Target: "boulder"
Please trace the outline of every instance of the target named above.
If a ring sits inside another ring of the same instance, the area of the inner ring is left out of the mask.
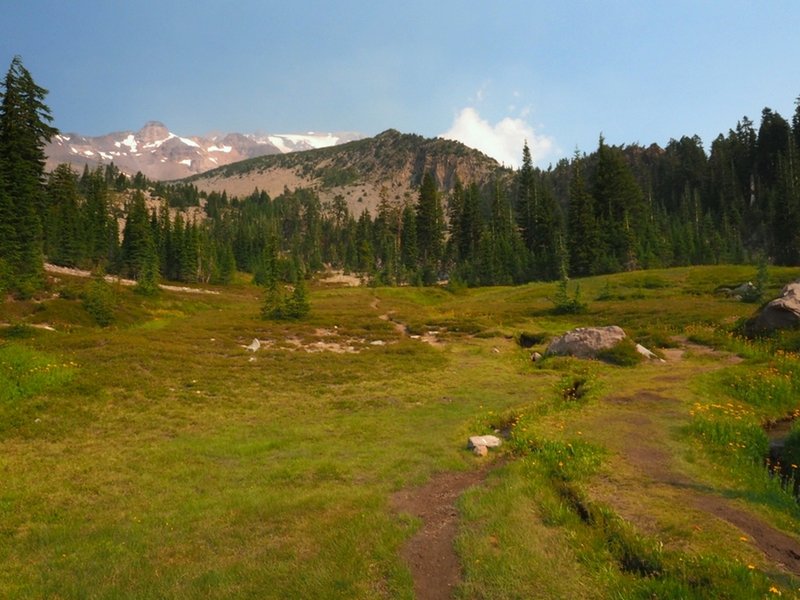
[[[606,327],[584,327],[575,329],[566,333],[550,342],[546,351],[546,355],[570,355],[580,358],[595,358],[599,352],[612,348],[626,337],[625,333],[619,326],[608,326]]]
[[[787,284],[783,289],[780,296],[767,304],[748,322],[747,327],[748,332],[753,333],[767,332],[782,329],[789,329],[800,325],[800,280]]]
[[[730,295],[735,297],[744,298],[749,297],[757,293],[757,288],[752,282],[748,281],[738,286],[730,291]]]
[[[467,448],[472,449],[482,446],[488,448],[498,447],[502,444],[502,440],[496,436],[492,435],[486,435],[482,436],[471,436],[468,441]]]

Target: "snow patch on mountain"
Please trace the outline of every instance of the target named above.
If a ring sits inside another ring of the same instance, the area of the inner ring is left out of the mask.
[[[351,133],[257,134],[217,133],[206,136],[181,136],[172,132],[161,122],[149,121],[138,132],[124,131],[93,137],[86,137],[75,134],[61,134],[54,136],[45,149],[47,156],[47,168],[52,169],[60,163],[70,163],[79,170],[85,164],[91,168],[112,162],[121,170],[130,175],[140,171],[148,177],[157,180],[170,180],[182,178],[234,162],[269,154],[275,154],[329,147],[337,144],[364,138],[361,134]]]
[[[131,132],[125,139],[120,142],[120,145],[125,145],[129,147],[132,152],[137,152],[138,146],[135,137]]]

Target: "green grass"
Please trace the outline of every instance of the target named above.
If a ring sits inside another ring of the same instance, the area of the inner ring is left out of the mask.
[[[414,588],[398,552],[418,524],[391,511],[389,498],[398,489],[422,483],[438,472],[474,469],[480,461],[464,449],[468,434],[510,431],[505,463],[460,499],[459,550],[465,577],[460,593],[463,598],[763,597],[774,584],[788,596],[795,583],[749,550],[719,543],[726,532],[721,524],[695,535],[677,497],[648,504],[656,525],[644,526],[622,509],[653,496],[641,474],[622,462],[612,442],[626,433],[614,419],[627,407],[607,400],[640,390],[675,386],[676,406],[661,412],[646,408],[630,414],[647,416],[678,465],[705,485],[731,492],[777,526],[790,530],[797,517],[778,497],[763,469],[752,462],[763,440],[756,431],[762,417],[798,407],[787,392],[773,403],[758,381],[795,375],[793,357],[766,359],[754,348],[751,361],[719,373],[706,373],[715,363],[701,356],[688,356],[682,365],[665,369],[649,363],[631,369],[557,356],[532,364],[529,353],[574,326],[618,324],[634,338],[668,348],[674,337],[695,331],[719,337],[754,307],[713,295],[718,284],[749,276],[751,267],[713,267],[624,274],[580,281],[588,313],[552,316],[552,284],[460,290],[405,288],[312,289],[310,317],[294,324],[261,321],[262,291],[241,281],[216,296],[165,292],[151,299],[114,287],[113,321],[100,328],[80,302],[84,282],[72,281],[66,296],[3,305],[3,321],[17,323],[30,335],[3,340],[0,357],[0,597],[121,598],[410,598]],[[414,333],[438,330],[443,348],[401,336],[385,314]],[[306,352],[321,340],[356,347],[358,353]],[[613,477],[619,507],[596,495],[604,479]],[[739,474],[727,457],[732,439],[749,446],[737,450]],[[771,269],[773,287],[796,272]],[[520,332],[534,332],[531,349],[519,347]],[[265,343],[256,354],[243,349],[254,337]],[[730,402],[746,419],[711,405]],[[594,301],[608,283],[614,298]],[[39,322],[54,326],[56,332],[29,329]],[[671,383],[662,378],[676,374],[687,379]],[[745,381],[732,397],[735,376]]]

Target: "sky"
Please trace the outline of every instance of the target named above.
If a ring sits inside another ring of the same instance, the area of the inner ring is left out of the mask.
[[[671,138],[698,134],[708,149],[712,140],[746,115],[758,125],[764,106],[791,120],[800,91],[800,3],[795,0],[678,0],[526,1],[414,0],[396,1],[217,0],[0,0],[0,73],[17,54],[38,84],[50,90],[46,100],[60,131],[92,136],[141,128],[148,120],[162,121],[177,135],[201,135],[213,132],[284,133],[352,131],[371,136],[393,127],[401,132],[458,139],[511,166],[518,167],[526,140],[536,164],[544,168],[567,156],[595,150],[601,133],[608,144],[667,144]]]

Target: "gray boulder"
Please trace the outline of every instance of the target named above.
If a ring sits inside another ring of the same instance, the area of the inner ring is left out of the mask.
[[[780,329],[789,329],[800,325],[800,280],[787,284],[783,289],[780,296],[763,307],[758,314],[747,323],[747,330],[752,333],[768,332]]]
[[[617,326],[608,326],[604,327],[585,327],[574,329],[551,341],[546,351],[546,355],[569,355],[581,358],[595,358],[599,352],[612,348],[626,337],[624,330]]]

